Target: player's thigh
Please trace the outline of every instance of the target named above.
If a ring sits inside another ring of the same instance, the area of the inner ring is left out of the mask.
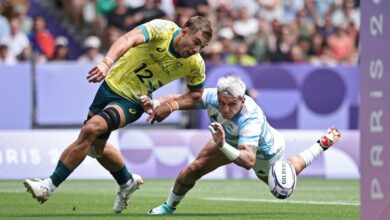
[[[253,169],[257,177],[267,183],[268,175],[269,171],[271,167],[276,161],[284,158],[285,148],[285,142],[283,137],[279,132],[275,130],[273,133],[274,133],[274,143],[273,148],[275,153],[270,157],[270,156],[265,157],[264,155],[258,152],[256,156],[256,160]]]
[[[139,119],[144,112],[140,104],[134,101],[131,101],[120,96],[110,89],[106,82],[103,82],[99,88],[92,103],[89,108],[90,111],[89,116],[95,115],[102,111],[108,107],[113,107],[119,112],[120,118],[120,128]]]
[[[275,156],[269,159],[265,159],[261,157],[257,156],[254,167],[252,168],[254,171],[257,177],[266,183],[268,182],[268,174],[271,167],[276,161],[284,158],[284,150],[279,152],[275,155]]]
[[[126,125],[134,122],[140,118],[144,112],[140,104],[135,102],[124,99],[119,99],[110,103],[109,106],[111,106],[117,109],[120,114],[120,118],[121,124],[120,122],[120,127],[124,127]]]

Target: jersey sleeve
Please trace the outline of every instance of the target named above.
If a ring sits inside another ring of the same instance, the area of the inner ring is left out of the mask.
[[[204,87],[204,83],[206,78],[205,71],[205,65],[204,61],[200,55],[198,53],[195,57],[194,55],[192,62],[191,60],[191,68],[190,73],[186,76],[187,82],[187,86],[189,90],[195,90],[200,89]]]
[[[212,91],[215,89],[206,88],[208,89],[205,89],[202,95],[202,96],[201,100],[196,103],[196,109],[206,109],[211,103],[214,98],[215,100],[216,95],[215,91]]]
[[[157,41],[161,40],[170,35],[166,33],[171,33],[175,31],[178,27],[176,24],[170,21],[160,19],[156,19],[154,20],[153,20],[138,26],[137,28],[141,30],[144,35],[145,42],[149,42]]]

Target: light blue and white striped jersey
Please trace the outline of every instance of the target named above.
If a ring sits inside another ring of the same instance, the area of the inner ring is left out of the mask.
[[[240,145],[252,145],[258,147],[257,155],[267,160],[271,158],[278,152],[281,146],[274,146],[277,131],[270,126],[263,111],[256,103],[253,99],[247,96],[242,109],[231,120],[224,119],[219,109],[219,106],[216,88],[210,88],[204,90],[201,103],[197,106],[198,108],[207,109],[209,117],[212,122],[218,122],[223,126],[225,133],[225,141],[236,148]]]

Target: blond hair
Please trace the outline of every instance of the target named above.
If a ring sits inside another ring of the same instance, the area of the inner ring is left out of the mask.
[[[229,75],[219,78],[219,79],[217,83],[217,91],[223,95],[230,96],[238,98],[242,98],[245,96],[246,86],[244,82],[242,81],[240,77],[233,75]]]

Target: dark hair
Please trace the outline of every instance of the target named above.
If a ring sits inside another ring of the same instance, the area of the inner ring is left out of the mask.
[[[202,35],[208,40],[211,40],[213,31],[211,27],[211,24],[209,20],[204,17],[200,16],[194,16],[190,18],[189,18],[184,25],[184,27],[188,27],[190,32],[193,33],[195,33],[199,31],[199,30],[202,31]]]

